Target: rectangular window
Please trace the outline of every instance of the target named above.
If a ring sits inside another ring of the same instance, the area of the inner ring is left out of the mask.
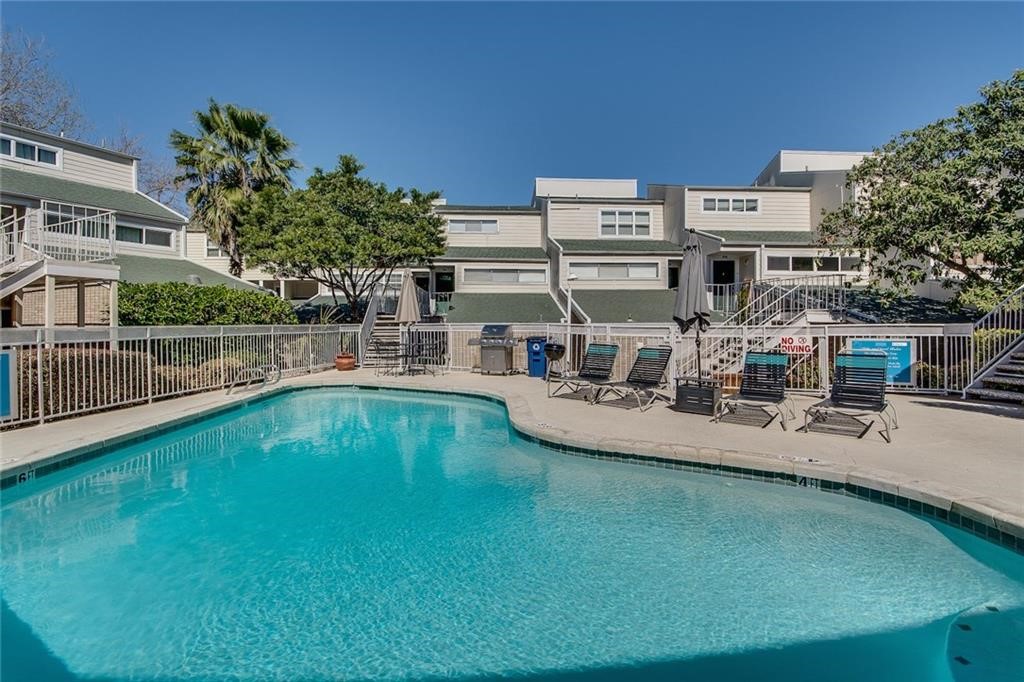
[[[16,142],[15,147],[15,156],[22,159],[35,161],[36,148],[35,146],[20,142]]]
[[[603,210],[600,214],[600,236],[638,236],[645,237],[650,236],[650,211],[618,210]]]
[[[810,272],[814,271],[814,266],[815,258],[810,256],[795,256],[791,258],[792,267],[791,265],[792,271],[803,272]]]
[[[542,284],[546,282],[546,271],[542,269],[499,269],[465,268],[463,272],[463,281],[467,283],[484,284]]]
[[[118,225],[116,229],[116,240],[125,242],[142,244],[144,240],[142,228],[135,227],[124,225]]]
[[[495,220],[459,220],[450,220],[448,224],[450,233],[454,233],[459,234],[463,233],[470,234],[498,234],[498,222]]]
[[[217,244],[207,238],[206,245],[206,254],[208,258],[221,257],[227,257],[228,254]]]
[[[57,153],[52,150],[42,148],[38,148],[37,153],[37,159],[39,163],[51,165],[57,165]]]
[[[759,209],[759,199],[755,198],[728,198],[706,197],[702,199],[702,212],[709,212],[750,213],[757,213]]]
[[[771,256],[767,256],[767,269],[773,271],[789,271],[790,267],[789,257]]]
[[[11,153],[11,140],[7,138],[0,138],[0,155],[9,156]]]
[[[658,263],[570,263],[569,272],[576,275],[581,280],[613,280],[658,279]]]
[[[172,232],[163,230],[153,229],[145,229],[145,244],[150,245],[168,247],[172,246]]]
[[[856,257],[841,257],[841,269],[844,271],[859,271],[862,267],[860,258]]]
[[[818,261],[816,270],[820,272],[839,272],[839,257],[821,257]]]

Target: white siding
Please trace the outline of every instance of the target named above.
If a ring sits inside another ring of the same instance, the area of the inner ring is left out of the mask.
[[[464,282],[464,272],[466,268],[475,269],[511,270],[524,269],[534,270],[543,269],[546,273],[546,277],[550,279],[550,273],[546,263],[538,262],[514,262],[485,262],[459,263],[455,265],[455,291],[462,293],[546,293],[550,290],[548,281],[535,284],[492,284],[469,282]]]
[[[661,240],[665,239],[663,213],[663,207],[659,204],[586,204],[552,201],[548,207],[547,230],[548,236],[554,239],[608,239],[610,243],[624,237],[600,237],[600,214],[602,210],[633,210],[650,212],[650,239]],[[631,239],[646,239],[643,237],[625,237]]]
[[[498,224],[498,234],[479,234],[447,233],[448,246],[467,247],[542,247],[543,243],[541,214],[461,214],[445,214],[446,220],[495,220]]]
[[[701,230],[730,229],[798,231],[811,229],[810,210],[810,193],[806,191],[771,191],[691,188],[687,190],[685,227]],[[702,201],[704,197],[727,198],[759,198],[759,209],[758,213],[702,212]]]
[[[224,274],[229,274],[229,259],[225,257],[206,257],[206,234],[199,232],[187,232],[185,257],[208,268]],[[244,268],[240,279],[249,280],[276,280],[275,275],[259,269]]]
[[[590,198],[637,198],[637,179],[582,179],[560,178],[535,178],[535,197],[567,197]]]
[[[782,150],[780,154],[779,172],[785,173],[790,172],[804,172],[842,170],[848,170],[861,161],[867,154],[862,152],[797,151]]]
[[[133,160],[105,153],[101,150],[91,150],[71,144],[64,146],[48,138],[18,131],[9,131],[5,129],[2,134],[46,147],[60,149],[57,167],[44,164],[32,163],[0,156],[0,166],[64,179],[72,181],[130,191],[135,190],[135,173]]]
[[[559,270],[562,288],[567,288],[567,277],[570,273],[570,263],[639,263],[650,264],[654,263],[658,265],[658,279],[591,280],[579,279],[573,282],[573,290],[594,289],[625,289],[636,290],[667,289],[668,275],[668,258],[663,258],[647,256],[606,256],[590,254],[584,255],[562,254]]]

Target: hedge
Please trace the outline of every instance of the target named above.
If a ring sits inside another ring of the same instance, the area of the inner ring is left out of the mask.
[[[294,324],[298,322],[294,309],[288,302],[262,291],[233,289],[224,285],[206,286],[178,282],[148,283],[140,284],[123,282],[119,284],[118,297],[119,324],[123,326],[249,325]]]

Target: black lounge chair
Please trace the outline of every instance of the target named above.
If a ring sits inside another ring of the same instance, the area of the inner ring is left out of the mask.
[[[599,385],[592,400],[593,404],[599,404],[606,395],[612,394],[621,399],[635,397],[640,411],[646,411],[656,400],[672,401],[663,391],[666,384],[665,376],[672,350],[671,346],[652,346],[639,349],[635,360],[625,381],[609,382]]]
[[[592,391],[595,383],[604,383],[610,380],[614,364],[619,348],[617,344],[592,343],[587,346],[579,371],[574,373],[570,372],[553,374],[549,373],[547,377],[547,385],[548,397],[554,397],[564,388],[570,389],[566,395],[577,394],[584,390]]]
[[[720,401],[714,419],[717,423],[728,414],[735,414],[743,408],[749,408],[760,411],[769,418],[760,426],[764,429],[778,417],[783,430],[787,430],[787,419],[795,419],[795,412],[792,400],[786,396],[786,384],[789,361],[789,354],[777,351],[748,351],[745,357],[740,390],[737,394]]]
[[[833,382],[829,398],[812,406],[805,411],[805,423],[802,430],[807,431],[815,424],[827,423],[832,415],[842,415],[853,420],[863,426],[856,438],[861,438],[868,433],[875,419],[865,419],[876,415],[884,425],[883,439],[891,443],[891,431],[899,427],[895,410],[885,397],[887,362],[887,354],[879,351],[865,351],[851,352],[847,351],[836,355]]]

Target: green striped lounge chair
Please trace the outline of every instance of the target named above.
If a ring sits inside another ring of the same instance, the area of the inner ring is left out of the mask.
[[[623,399],[635,398],[641,412],[648,410],[658,399],[670,403],[671,399],[666,393],[666,372],[673,349],[669,346],[650,346],[639,349],[635,360],[625,381],[609,382],[599,386],[591,401],[595,404],[599,404],[610,395]]]
[[[548,373],[547,382],[548,398],[556,396],[564,390],[566,395],[572,395],[579,394],[584,391],[592,392],[594,384],[608,382],[611,377],[614,365],[619,349],[618,344],[592,343],[588,346],[581,363],[579,371],[555,374]]]
[[[802,430],[809,431],[812,425],[826,423],[835,415],[843,415],[863,426],[856,438],[861,438],[868,433],[876,417],[883,423],[882,435],[886,442],[891,442],[891,431],[898,428],[897,416],[894,408],[885,396],[887,364],[887,354],[880,351],[845,351],[835,357],[833,380],[829,398],[810,407],[805,412],[805,423]]]
[[[796,418],[793,402],[786,394],[786,384],[789,362],[789,354],[777,350],[763,351],[748,351],[745,357],[740,390],[734,395],[720,401],[713,421],[718,422],[728,414],[734,414],[744,409],[762,411],[767,418],[760,428],[766,428],[778,417],[783,430],[787,430],[787,420]]]

